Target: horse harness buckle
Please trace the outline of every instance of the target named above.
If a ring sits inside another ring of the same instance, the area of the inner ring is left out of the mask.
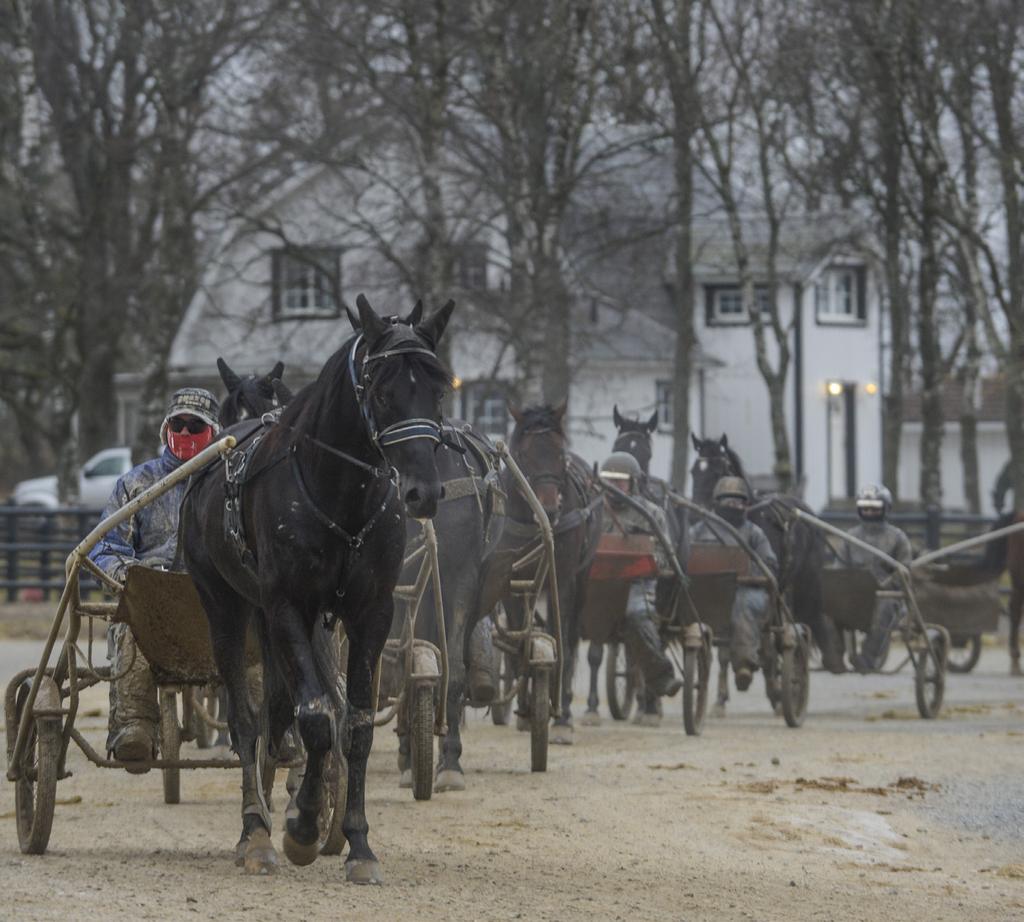
[[[242,490],[248,478],[251,461],[256,449],[265,435],[265,431],[255,436],[243,450],[231,452],[225,456],[225,508],[224,525],[226,536],[237,552],[243,566],[252,576],[256,576],[257,561],[247,542],[243,517]]]

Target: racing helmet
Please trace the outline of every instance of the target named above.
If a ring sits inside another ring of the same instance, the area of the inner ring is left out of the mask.
[[[743,506],[749,505],[751,499],[749,489],[746,482],[743,478],[732,476],[726,476],[719,479],[714,486],[712,500],[715,505],[724,504],[731,504],[727,501],[732,500],[732,505],[736,505],[738,500]]]
[[[600,478],[627,493],[634,492],[643,475],[639,462],[631,453],[621,451],[612,453],[602,464],[599,473]]]
[[[858,516],[865,521],[883,521],[892,509],[893,501],[891,492],[883,485],[872,484],[863,487],[858,492],[855,500]]]

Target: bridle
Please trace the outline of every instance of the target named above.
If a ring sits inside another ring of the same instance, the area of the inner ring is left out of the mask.
[[[651,432],[645,428],[643,429],[636,429],[620,430],[613,444],[612,451],[625,451],[640,459],[635,453],[635,449],[641,446],[645,447],[647,451],[647,458],[648,464],[653,454]]]
[[[398,444],[419,439],[426,439],[438,445],[443,442],[442,425],[432,419],[415,417],[399,421],[379,429],[373,414],[370,400],[374,385],[370,372],[374,364],[399,355],[420,354],[435,357],[435,353],[414,339],[407,339],[379,352],[367,352],[362,359],[358,374],[356,367],[356,354],[363,337],[360,332],[350,350],[348,364],[351,381],[355,391],[358,406],[371,442],[383,459],[385,448]],[[399,321],[392,321],[396,327]]]

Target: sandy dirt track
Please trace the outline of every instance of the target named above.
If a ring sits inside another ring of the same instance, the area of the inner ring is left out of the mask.
[[[340,859],[323,859],[303,870],[285,865],[274,878],[249,879],[230,862],[238,830],[238,779],[233,772],[207,770],[182,774],[182,805],[164,806],[158,772],[139,777],[91,767],[76,753],[72,778],[60,783],[54,829],[47,856],[29,858],[18,851],[13,816],[13,785],[0,788],[0,918],[21,920],[136,919],[613,919],[897,920],[1024,919],[1024,682],[1006,677],[1006,650],[988,650],[974,676],[950,678],[947,717],[930,723],[916,718],[910,672],[891,677],[812,676],[811,713],[802,730],[787,730],[769,711],[759,678],[748,695],[735,695],[728,718],[708,722],[703,738],[686,738],[673,701],[660,730],[611,723],[577,730],[577,745],[553,749],[546,775],[529,774],[528,737],[473,714],[466,732],[467,791],[419,803],[397,788],[396,741],[390,727],[378,732],[370,768],[368,807],[372,842],[384,864],[387,884],[377,889],[345,885]],[[101,712],[79,723],[96,744],[103,739],[106,697],[93,691],[87,705]],[[21,645],[2,644],[5,667],[22,653]]]

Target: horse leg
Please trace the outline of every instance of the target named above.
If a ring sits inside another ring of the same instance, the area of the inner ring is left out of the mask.
[[[347,687],[349,704],[343,737],[343,746],[348,762],[348,782],[346,811],[342,827],[350,848],[345,867],[347,880],[356,883],[382,883],[382,867],[368,844],[368,825],[365,814],[365,786],[367,759],[372,745],[374,714],[372,696],[373,672],[385,643],[392,613],[392,600],[389,596],[382,601],[379,611],[365,611],[360,623],[345,623],[349,644]]]
[[[1018,577],[1014,574],[1009,610],[1010,629],[1009,636],[1010,676],[1022,676],[1020,661],[1020,644],[1019,640],[1021,619],[1024,606],[1024,579],[1018,584]]]
[[[730,651],[728,646],[719,646],[718,651],[719,671],[717,693],[717,699],[711,714],[716,717],[724,717],[726,713],[726,705],[729,699],[728,674],[730,659]]]
[[[562,622],[562,637],[558,639],[563,652],[562,661],[560,715],[555,719],[550,736],[550,742],[559,745],[572,745],[574,736],[571,709],[576,662],[579,647],[578,614],[576,610],[576,601],[579,596],[573,581],[569,580],[563,589],[559,588],[559,600]]]
[[[235,862],[251,874],[269,874],[277,869],[278,859],[270,838],[271,824],[269,809],[262,786],[262,765],[257,763],[263,753],[257,751],[259,736],[258,719],[250,698],[245,658],[247,628],[252,610],[246,606],[244,614],[238,612],[240,601],[227,584],[213,573],[208,573],[196,581],[196,587],[209,621],[213,654],[227,694],[227,719],[234,748],[240,759],[242,771],[242,832],[235,850]]]
[[[320,663],[310,635],[310,627],[298,609],[288,601],[280,600],[268,609],[267,626],[269,638],[284,687],[292,690],[299,733],[306,751],[306,763],[301,784],[293,802],[297,812],[285,820],[284,853],[294,865],[306,865],[315,860],[319,852],[319,821],[323,798],[322,778],[325,759],[332,749],[334,738],[334,696],[326,686],[332,681],[326,661],[331,655],[326,649],[321,652]],[[283,719],[277,721],[276,729],[280,737],[287,725]]]
[[[601,721],[599,712],[598,675],[603,659],[604,645],[591,640],[588,647],[587,659],[589,667],[589,690],[587,702],[587,709],[581,720],[581,724],[589,726],[599,726]]]

